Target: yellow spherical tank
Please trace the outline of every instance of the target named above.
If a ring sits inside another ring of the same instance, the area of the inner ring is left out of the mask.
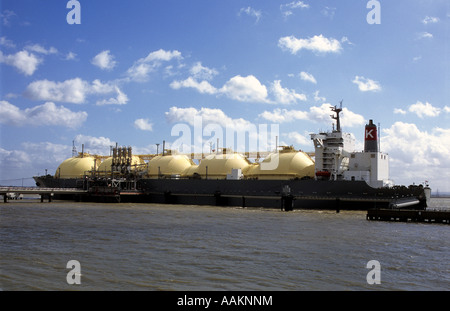
[[[170,154],[165,156],[160,155],[153,158],[149,161],[148,165],[148,169],[147,173],[150,178],[157,178],[160,176],[168,176],[166,177],[177,176],[184,177],[185,175],[184,173],[194,164],[192,160],[185,155],[174,155]]]
[[[91,156],[87,155],[80,156],[67,159],[60,164],[55,173],[55,178],[81,178],[95,167],[95,158]]]
[[[113,159],[114,158],[110,157],[106,159],[98,166],[97,171],[100,175],[103,174],[110,174],[111,172],[111,167]],[[131,165],[131,171],[133,171],[138,168],[145,164],[144,160],[137,156],[132,156]]]
[[[252,179],[269,179],[284,180],[308,177],[314,178],[315,166],[314,162],[306,153],[297,151],[290,147],[287,147],[277,153],[272,153],[260,163],[251,167],[247,173],[245,178]]]
[[[184,171],[183,174],[184,177],[195,178],[200,178],[200,175],[197,174],[199,165],[193,164]]]
[[[232,169],[240,169],[244,175],[245,173],[251,165],[247,158],[237,153],[227,153],[225,154],[221,154],[209,155],[203,159],[195,170],[191,170],[189,174],[199,174],[195,175],[202,178],[215,179],[226,179],[228,174],[232,173]],[[189,175],[189,177],[196,177],[193,175]]]

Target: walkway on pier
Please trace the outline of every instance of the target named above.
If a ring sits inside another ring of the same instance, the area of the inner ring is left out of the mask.
[[[50,203],[54,194],[71,194],[75,195],[80,194],[86,194],[88,190],[84,190],[75,188],[51,188],[29,187],[0,187],[0,195],[3,195],[4,201],[7,204],[8,198],[22,194],[35,194],[41,196],[41,202],[43,202],[44,198],[47,198]]]

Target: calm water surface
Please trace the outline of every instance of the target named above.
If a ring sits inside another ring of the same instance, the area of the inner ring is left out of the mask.
[[[287,213],[276,210],[142,204],[101,204],[58,201],[41,203],[36,200],[23,200],[0,204],[0,288],[4,290],[398,290],[450,290],[450,226],[443,224],[398,223],[367,221],[365,212],[297,211]],[[69,260],[78,260],[81,266],[81,285],[69,285],[65,279],[70,270],[65,266]],[[370,270],[366,266],[369,260],[379,260],[381,267],[381,285],[367,285],[366,276]],[[433,199],[432,207],[450,208],[450,199]]]

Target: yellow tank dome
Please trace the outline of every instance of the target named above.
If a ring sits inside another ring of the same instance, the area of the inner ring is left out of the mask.
[[[246,174],[246,178],[269,179],[291,179],[309,177],[314,178],[315,165],[313,160],[304,152],[295,151],[292,147],[286,147],[278,153],[272,153],[259,164],[251,167]]]
[[[206,174],[209,179],[223,179],[227,178],[227,174],[231,173],[233,169],[241,169],[243,174],[244,174],[251,165],[247,158],[237,153],[228,153],[226,154],[221,154],[209,155],[202,160],[196,169],[188,172],[193,175],[187,175],[190,177],[196,177],[192,174],[198,174],[202,178],[206,178]]]
[[[106,159],[98,166],[97,170],[100,174],[103,172],[111,172],[111,167],[113,158],[111,157],[110,157]],[[134,166],[136,165],[140,165],[145,164],[144,160],[137,156],[132,156],[131,167],[132,172],[135,168]]]
[[[67,159],[60,164],[55,173],[55,178],[80,178],[84,176],[87,171],[93,170],[95,165],[95,158],[88,155],[88,156],[85,155],[83,156],[74,157]]]
[[[192,160],[185,155],[176,155],[168,154],[170,155],[158,156],[151,159],[148,164],[148,175],[152,178],[156,178],[160,175],[165,176],[177,175],[184,176],[184,172],[188,170],[194,164]]]
[[[192,177],[196,178],[201,177],[198,174],[198,168],[199,166],[195,164],[193,164],[184,171],[182,175],[185,177]]]

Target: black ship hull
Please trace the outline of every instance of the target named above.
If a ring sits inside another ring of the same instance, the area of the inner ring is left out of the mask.
[[[299,209],[363,210],[374,208],[405,207],[421,209],[426,208],[426,197],[423,187],[400,187],[376,189],[369,186],[363,181],[350,181],[280,180],[191,180],[161,179],[144,179],[139,181],[143,192],[155,202],[161,203],[228,206],[281,208],[286,210]]]
[[[127,201],[168,204],[209,205],[223,206],[276,208],[285,210],[302,209],[357,210],[366,210],[374,208],[394,208],[425,209],[427,205],[427,196],[422,186],[402,186],[387,188],[372,188],[363,181],[321,181],[309,179],[305,180],[222,180],[200,179],[141,179],[133,182],[134,187],[129,187],[130,182],[118,183],[113,187],[108,181],[102,180],[72,179],[58,179],[48,176],[48,177],[35,177],[38,186],[58,188],[83,188],[88,190],[84,199],[106,199],[113,192],[117,201]],[[71,199],[67,196],[60,199]]]

